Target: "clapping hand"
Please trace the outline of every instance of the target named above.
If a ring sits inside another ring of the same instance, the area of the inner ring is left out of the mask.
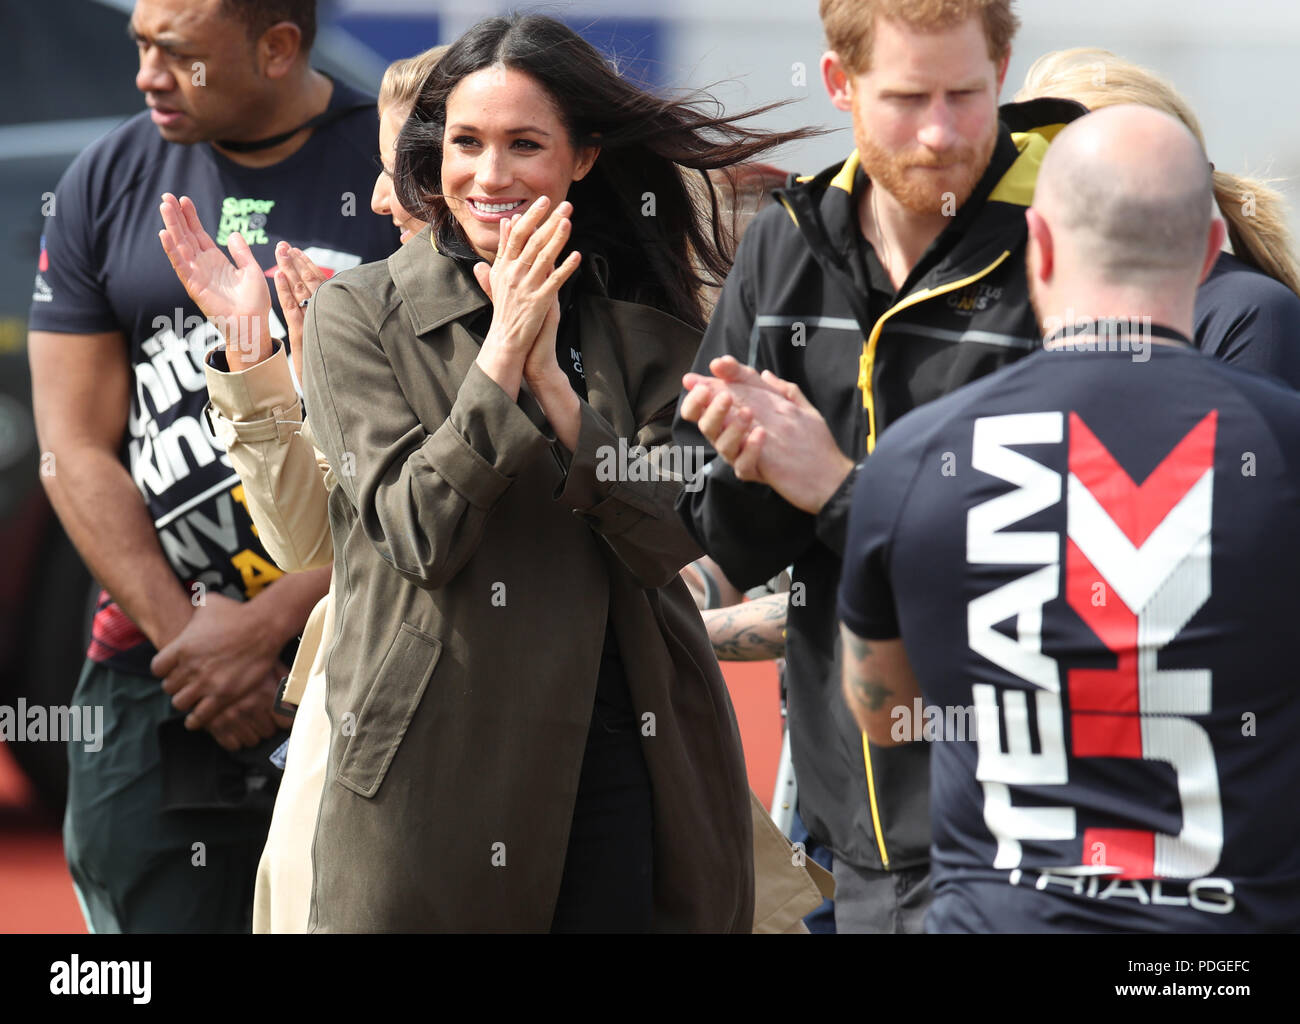
[[[580,255],[574,251],[558,267],[554,264],[570,236],[572,205],[562,201],[548,217],[549,200],[543,195],[523,215],[501,220],[497,254],[492,264],[478,263],[473,267],[476,278],[493,305],[493,317],[479,357],[480,366],[514,398],[525,373],[525,365],[546,327],[553,351],[558,321],[558,290],[579,267]],[[540,356],[533,360],[529,378],[551,378],[551,372]]]
[[[688,393],[680,406],[682,418],[697,423],[701,432],[740,480],[766,484],[797,508],[816,515],[852,469],[854,461],[843,454],[819,411],[812,405],[797,386],[764,369],[761,373],[727,355],[710,362],[711,375],[688,373],[682,379]]]
[[[277,292],[285,318],[291,358],[299,380],[303,377],[302,359],[304,322],[307,302],[326,279],[324,272],[299,249],[281,241],[276,247],[277,268],[274,279]]]
[[[270,332],[271,300],[265,274],[239,232],[230,234],[228,258],[205,231],[191,199],[165,193],[160,208],[166,228],[160,232],[161,243],[181,283],[204,315],[218,327],[227,343],[228,367],[232,370],[245,369],[269,357],[274,348]],[[276,247],[275,287],[285,316],[290,354],[300,380],[302,376],[302,338],[306,303],[325,280],[327,275],[301,251],[282,240]]]
[[[187,292],[206,317],[217,326],[226,340],[228,365],[233,370],[253,365],[270,355],[273,345],[269,330],[271,300],[266,278],[246,242],[239,233],[232,233],[228,239],[229,258],[213,241],[203,227],[193,203],[188,197],[176,198],[172,193],[164,193],[160,209],[165,226],[159,236],[169,261]]]

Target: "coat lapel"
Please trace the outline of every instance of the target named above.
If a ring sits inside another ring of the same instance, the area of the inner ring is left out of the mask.
[[[623,437],[633,438],[646,423],[667,408],[674,407],[681,394],[681,376],[673,367],[690,364],[700,343],[700,333],[668,314],[646,306],[595,296],[585,296],[583,310],[582,343],[590,403]]]
[[[580,297],[580,342],[588,394],[588,402],[594,410],[615,428],[616,433],[627,437],[631,418],[623,375],[613,344],[613,325],[609,319],[608,301],[596,296],[584,295]]]
[[[449,322],[466,316],[488,305],[488,300],[473,277],[469,264],[451,258],[442,258],[434,246],[431,229],[426,227],[414,240],[399,249],[388,258],[389,270],[416,335],[423,335]]]

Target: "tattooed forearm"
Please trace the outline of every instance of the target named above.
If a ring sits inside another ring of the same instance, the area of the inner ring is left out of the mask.
[[[735,661],[769,660],[783,656],[785,648],[785,631],[788,595],[780,593],[739,604],[702,613],[718,660]]]
[[[843,642],[849,656],[853,662],[860,662],[872,654],[871,643],[846,629],[842,631]]]
[[[873,712],[881,710],[888,699],[894,695],[894,691],[886,686],[873,674],[869,676],[862,674],[860,670],[861,663],[873,654],[870,642],[846,630],[843,634],[845,646],[845,666],[846,678],[851,688],[851,697],[867,710]]]
[[[881,710],[885,705],[886,700],[894,695],[894,691],[885,686],[878,681],[859,678],[854,678],[853,683],[855,695],[868,710],[873,712]]]

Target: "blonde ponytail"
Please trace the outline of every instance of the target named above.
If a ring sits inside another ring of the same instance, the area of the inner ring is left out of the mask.
[[[1282,283],[1300,296],[1300,269],[1294,256],[1286,216],[1285,202],[1281,194],[1263,181],[1216,170],[1213,177],[1215,199],[1227,224],[1229,237],[1234,253],[1245,262]]]
[[[1072,99],[1091,109],[1130,103],[1153,107],[1181,120],[1205,148],[1205,138],[1193,111],[1171,84],[1153,72],[1099,48],[1078,48],[1050,53],[1038,59],[1027,73],[1025,84],[1015,98],[1020,101],[1047,96]],[[1289,231],[1284,197],[1266,181],[1215,170],[1213,177],[1215,199],[1227,225],[1230,242],[1237,257],[1300,295],[1300,265],[1296,259]]]

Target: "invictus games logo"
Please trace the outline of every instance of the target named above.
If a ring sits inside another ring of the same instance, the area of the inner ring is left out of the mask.
[[[989,306],[997,303],[1002,297],[1003,289],[983,284],[973,284],[949,296],[946,304],[958,314],[969,316],[986,310]]]

